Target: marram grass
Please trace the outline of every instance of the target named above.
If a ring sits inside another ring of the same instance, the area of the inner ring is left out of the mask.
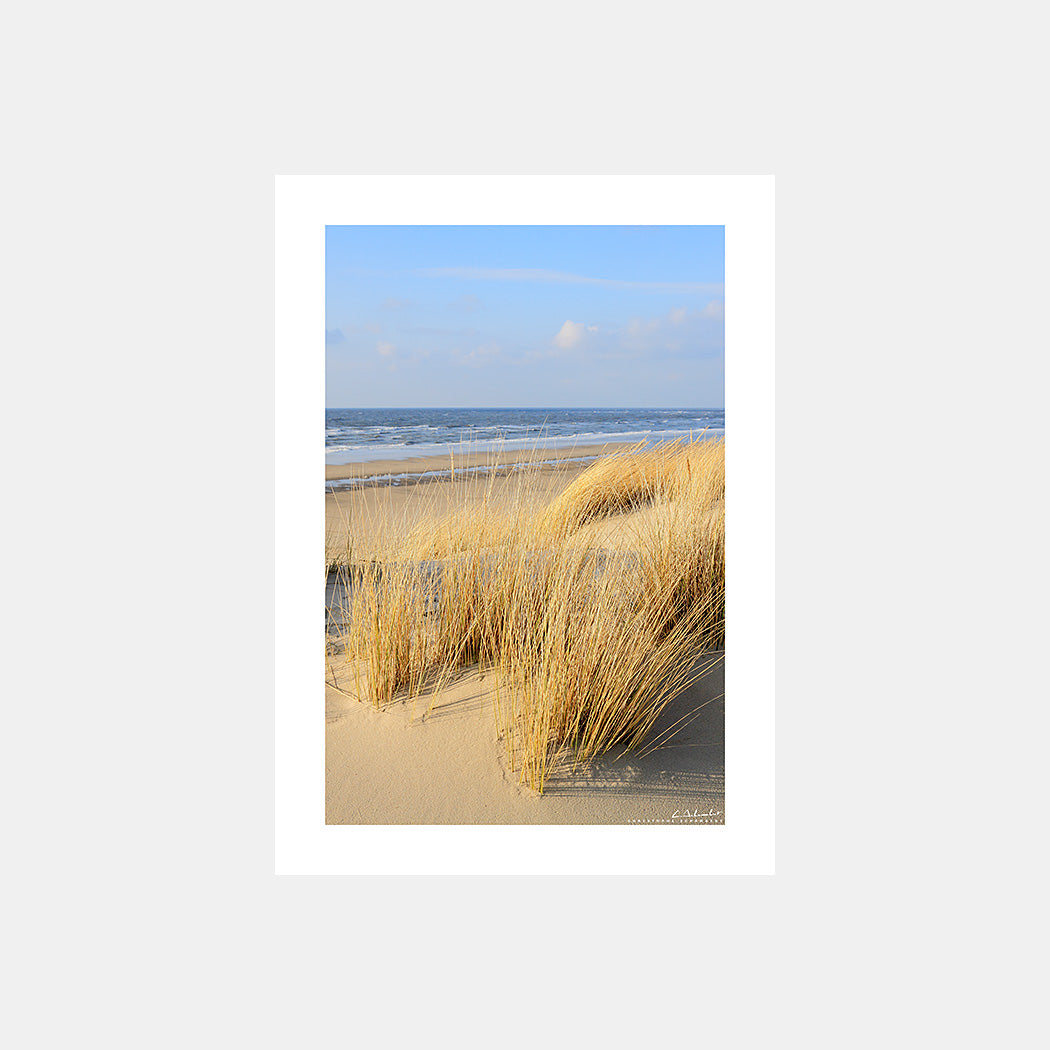
[[[510,485],[505,478],[475,476],[462,506],[442,509],[437,498],[411,520],[395,521],[378,506],[363,520],[347,522],[343,573],[347,595],[341,643],[361,694],[377,706],[439,689],[464,670],[479,666],[495,676],[494,715],[511,764],[523,782],[541,793],[557,757],[565,752],[578,764],[617,748],[634,750],[654,745],[653,726],[666,705],[712,665],[724,643],[725,536],[723,439],[634,449],[598,460],[550,501],[535,465]],[[621,532],[610,547],[600,530],[618,522]]]

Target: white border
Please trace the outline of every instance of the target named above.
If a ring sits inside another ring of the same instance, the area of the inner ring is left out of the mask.
[[[678,874],[773,874],[774,868],[774,180],[772,175],[609,176],[333,175],[278,174],[276,181],[275,629],[276,751],[275,816],[276,874]],[[724,225],[726,229],[727,615],[726,696],[726,825],[722,827],[488,826],[326,827],[324,818],[323,622],[324,228],[326,224],[586,224]]]

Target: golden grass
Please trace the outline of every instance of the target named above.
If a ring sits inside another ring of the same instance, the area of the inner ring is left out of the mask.
[[[541,519],[541,529],[555,537],[574,531],[589,521],[660,499],[708,503],[724,496],[724,440],[688,443],[666,442],[649,449],[636,446],[603,458],[573,481],[548,508]]]
[[[708,655],[724,645],[725,522],[723,440],[638,447],[598,460],[551,501],[534,468],[510,486],[505,477],[477,475],[461,508],[414,500],[416,518],[394,521],[377,502],[363,520],[348,523],[345,579],[348,596],[342,640],[345,658],[353,664],[360,693],[377,706],[441,687],[463,669],[477,665],[492,672],[495,683],[494,715],[512,767],[531,788],[542,791],[556,757],[566,748],[579,763],[618,747],[637,749],[650,742],[652,728],[663,707],[712,664]],[[604,544],[600,529],[615,522],[622,528],[616,547]]]

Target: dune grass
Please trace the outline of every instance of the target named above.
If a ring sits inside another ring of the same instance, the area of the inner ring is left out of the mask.
[[[603,458],[573,481],[547,509],[541,520],[541,528],[554,537],[572,532],[589,521],[659,500],[680,500],[684,502],[706,504],[724,496],[724,441],[666,442],[647,449],[639,445]]]
[[[360,694],[377,706],[438,689],[467,668],[480,667],[495,676],[494,713],[510,764],[524,783],[541,793],[557,756],[567,748],[574,762],[584,762],[617,747],[636,750],[650,741],[654,723],[666,704],[711,666],[724,642],[725,525],[723,440],[638,447],[596,461],[552,500],[537,470],[529,468],[511,484],[494,473],[475,476],[457,506],[438,497],[414,501],[415,517],[395,520],[377,502],[363,520],[347,523],[344,575],[347,595],[341,646],[352,665]],[[616,522],[621,530],[612,546],[599,530]]]

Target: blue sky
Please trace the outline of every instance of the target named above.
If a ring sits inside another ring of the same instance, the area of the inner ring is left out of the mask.
[[[328,226],[326,232],[326,406],[337,407],[724,407],[724,227]]]

